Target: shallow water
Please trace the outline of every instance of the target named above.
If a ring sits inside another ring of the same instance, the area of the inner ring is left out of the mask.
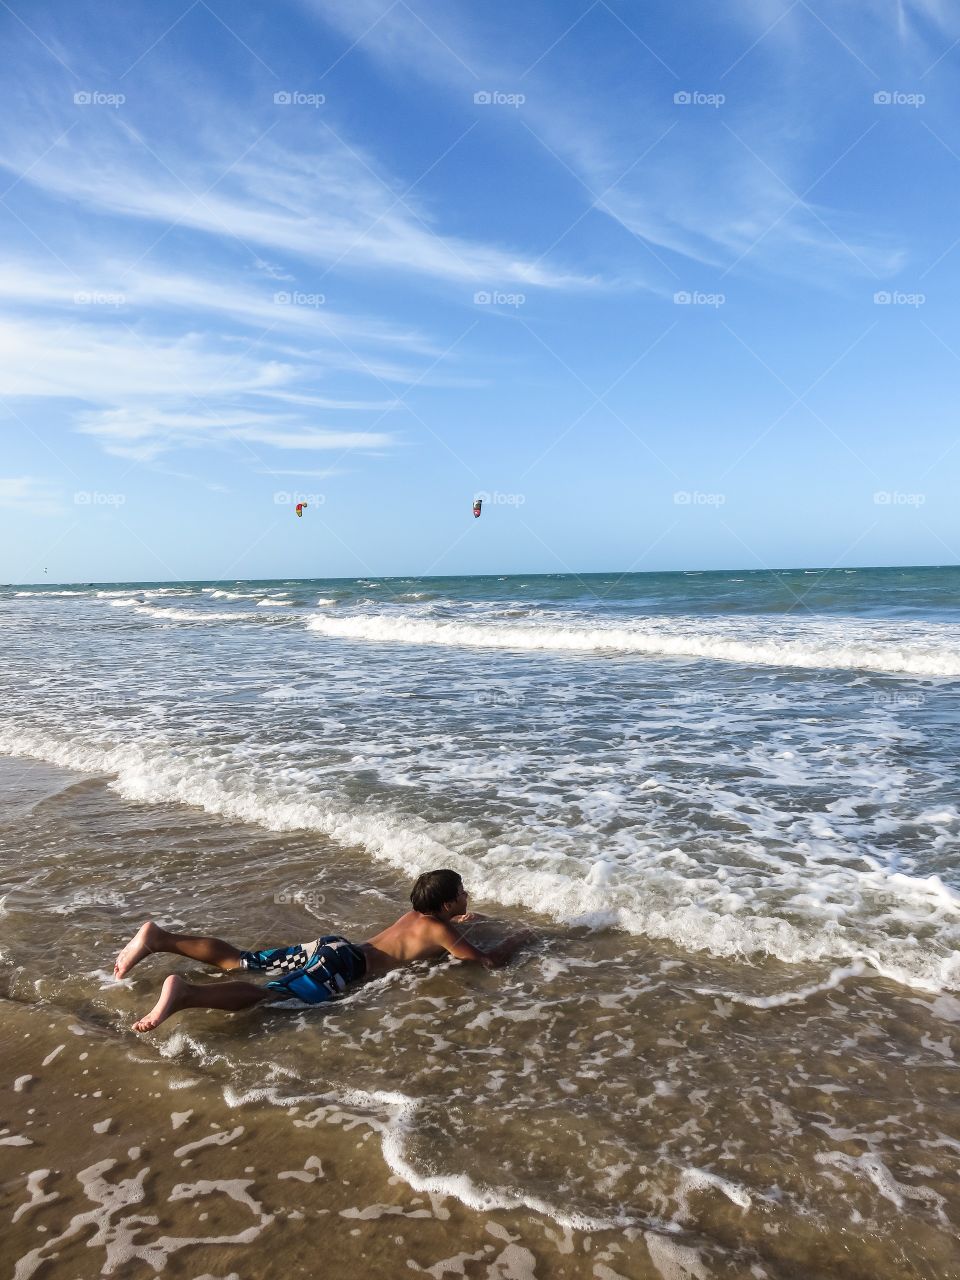
[[[142,585],[0,599],[2,666],[0,868],[1,1032],[5,1046],[0,1161],[4,1221],[28,1203],[0,1247],[19,1275],[313,1274],[319,1238],[329,1274],[649,1277],[958,1275],[957,944],[956,683],[951,675],[905,675],[903,665],[960,654],[945,571],[866,571],[856,591],[830,581],[779,632],[811,652],[843,635],[819,668],[736,657],[479,647],[458,636],[414,645],[395,625],[516,627],[496,614],[535,588],[532,627],[568,631],[637,629],[678,613],[672,636],[707,635],[712,614],[729,623],[744,603],[733,583],[634,580],[592,604],[581,585],[552,578],[476,583],[190,585],[158,596]],[[459,965],[421,966],[368,985],[330,1009],[272,1008],[238,1016],[190,1011],[141,1040],[127,1030],[170,971],[210,976],[171,956],[150,957],[121,985],[109,979],[114,953],[144,918],[254,946],[336,932],[365,938],[402,909],[413,873],[447,863],[463,869],[477,909],[535,926],[539,938],[508,969],[490,974]],[[771,629],[789,593],[769,581],[750,584],[755,612],[736,623],[741,647]],[[334,637],[314,624],[337,610],[351,625],[394,626],[391,638]],[[890,650],[889,672],[869,666]]]

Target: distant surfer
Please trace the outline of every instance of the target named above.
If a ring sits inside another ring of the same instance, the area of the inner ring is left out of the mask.
[[[458,873],[445,868],[421,874],[409,895],[413,908],[367,942],[354,944],[335,934],[304,943],[245,952],[216,937],[186,935],[165,930],[153,922],[146,922],[119,954],[114,967],[115,978],[122,979],[149,953],[172,953],[225,970],[274,975],[264,987],[245,980],[201,985],[189,983],[177,975],[167,976],[154,1009],[133,1024],[134,1031],[151,1032],[173,1014],[187,1008],[206,1008],[238,1012],[265,1001],[298,999],[307,1004],[321,1004],[337,998],[363,978],[378,977],[398,967],[447,955],[491,969],[504,964],[531,934],[527,931],[512,935],[496,946],[482,951],[472,945],[455,926],[484,919],[466,911],[468,896]]]

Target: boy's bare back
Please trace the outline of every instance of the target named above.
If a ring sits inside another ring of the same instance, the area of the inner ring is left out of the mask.
[[[359,946],[366,959],[368,975],[377,976],[400,966],[449,954],[458,959],[478,963],[489,969],[503,965],[526,937],[527,933],[510,936],[495,947],[481,951],[465,939],[460,926],[484,918],[467,911],[468,895],[458,874],[449,870],[440,870],[420,876],[410,897],[415,906],[387,928]]]
[[[367,959],[367,974],[375,976],[401,966],[423,960],[433,959],[448,953],[459,959],[481,963],[490,969],[500,963],[497,949],[482,953],[466,941],[454,925],[467,923],[479,917],[463,914],[444,919],[411,910],[407,912],[386,929],[359,946]]]

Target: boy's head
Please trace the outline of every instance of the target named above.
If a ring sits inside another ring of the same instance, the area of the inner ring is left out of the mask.
[[[452,908],[458,913],[465,911],[467,897],[460,875],[451,869],[439,869],[421,874],[414,884],[410,897],[414,910],[427,915],[435,915],[441,913],[444,908]]]

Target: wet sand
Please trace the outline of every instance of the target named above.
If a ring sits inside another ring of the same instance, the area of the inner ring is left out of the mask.
[[[188,1010],[145,1038],[129,1031],[170,971],[217,982],[211,972],[170,956],[150,957],[119,985],[110,978],[114,955],[144,917],[193,932],[212,931],[242,945],[301,940],[330,930],[365,938],[405,905],[405,879],[311,833],[276,834],[176,805],[138,805],[122,799],[101,779],[22,760],[0,759],[0,910],[2,1078],[0,1092],[0,1254],[4,1273],[17,1277],[251,1277],[271,1275],[400,1276],[663,1278],[872,1278],[960,1276],[956,1062],[960,1001],[901,987],[866,970],[721,960],[609,931],[559,929],[533,911],[497,912],[538,929],[541,939],[504,971],[490,974],[459,965],[420,966],[370,984],[330,1009],[270,1008],[237,1015]]]

